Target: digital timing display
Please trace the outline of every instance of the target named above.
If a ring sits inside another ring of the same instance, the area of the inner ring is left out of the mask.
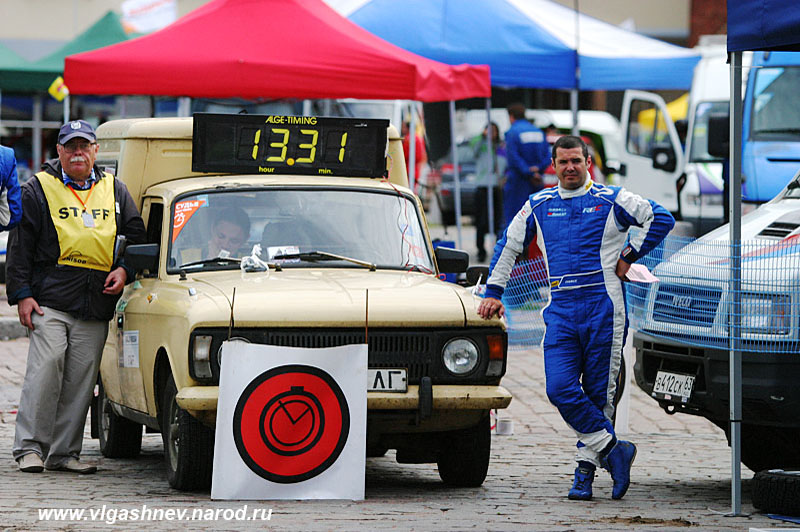
[[[199,113],[193,115],[192,170],[198,172],[222,172],[231,173],[328,175],[362,177],[380,177],[385,175],[388,120],[272,115],[217,114]]]

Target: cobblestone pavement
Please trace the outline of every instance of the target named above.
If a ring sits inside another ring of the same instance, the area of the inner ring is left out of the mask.
[[[747,517],[723,517],[730,509],[730,457],[723,433],[699,417],[667,415],[637,388],[632,395],[628,437],[640,446],[629,492],[622,501],[610,500],[611,480],[603,471],[595,482],[595,500],[588,502],[567,501],[565,494],[571,482],[573,437],[545,397],[541,354],[539,350],[512,351],[505,384],[515,397],[509,409],[500,415],[514,420],[514,435],[494,435],[490,473],[483,487],[471,489],[446,489],[440,482],[434,464],[402,465],[395,462],[391,451],[386,457],[367,460],[365,501],[211,501],[208,493],[184,493],[169,489],[162,468],[163,453],[159,435],[145,435],[142,455],[136,459],[105,459],[99,452],[97,440],[88,439],[88,423],[83,458],[98,463],[101,469],[96,475],[80,476],[63,473],[22,474],[11,457],[16,407],[23,374],[28,340],[23,338],[0,343],[0,483],[0,530],[125,530],[145,527],[158,530],[232,530],[253,529],[286,530],[649,530],[746,530],[750,527],[777,527],[777,523],[758,513]],[[121,510],[144,510],[220,511],[219,515],[203,514],[207,519],[193,521],[157,520],[144,522],[121,520]],[[39,518],[38,510],[47,508],[86,508],[85,520],[46,521]],[[253,509],[273,510],[269,521],[226,521],[225,516],[252,515]],[[744,512],[752,513],[748,481],[744,481]],[[105,506],[107,512],[92,522],[88,511],[102,512]],[[743,476],[747,480],[753,475],[745,468]]]

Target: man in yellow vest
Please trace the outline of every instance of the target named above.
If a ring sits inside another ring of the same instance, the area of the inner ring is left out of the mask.
[[[94,129],[83,119],[65,123],[60,129],[57,148],[58,158],[46,162],[39,173],[22,187],[22,222],[10,235],[7,265],[7,292],[10,305],[17,305],[20,322],[29,329],[30,342],[26,371],[17,418],[13,455],[21,471],[33,473],[46,469],[81,473],[94,473],[97,467],[79,461],[85,422],[108,329],[108,324],[124,285],[133,280],[134,272],[126,267],[113,251],[123,235],[129,244],[144,242],[145,229],[137,208],[124,184],[95,165],[98,149]]]

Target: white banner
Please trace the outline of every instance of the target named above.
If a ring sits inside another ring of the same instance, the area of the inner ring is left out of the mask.
[[[126,0],[121,5],[122,13],[122,17],[121,21],[126,33],[146,33],[160,30],[175,21],[177,17],[177,5],[176,0]]]
[[[365,491],[367,356],[367,344],[320,349],[306,349],[252,344],[235,341],[223,343],[215,442],[211,499],[267,500],[282,499],[340,499],[363,500]]]

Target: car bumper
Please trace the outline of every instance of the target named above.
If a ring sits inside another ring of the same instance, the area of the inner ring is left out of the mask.
[[[667,400],[661,397],[655,399],[663,406],[675,411],[700,415],[716,422],[725,422],[729,417],[729,352],[723,349],[701,348],[675,340],[657,337],[637,332],[633,338],[636,355],[634,370],[637,385],[651,396],[657,372],[661,370],[675,373],[695,375],[696,379],[692,393],[688,401],[684,403],[678,398]],[[769,354],[744,351],[742,355],[742,422],[752,424],[785,427],[800,427],[800,389],[797,385],[800,380],[800,354]]]
[[[484,410],[505,408],[510,404],[512,397],[509,391],[501,386],[455,385],[432,386],[432,410]],[[405,393],[379,392],[367,392],[367,410],[416,410],[419,406],[419,385],[410,385]],[[183,388],[177,393],[176,401],[180,407],[192,413],[216,412],[219,386],[192,386]]]

